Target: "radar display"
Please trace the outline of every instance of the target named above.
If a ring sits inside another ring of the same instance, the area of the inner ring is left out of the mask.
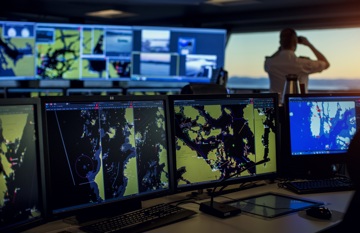
[[[17,105],[19,106],[1,106],[0,109],[0,196],[0,228],[15,224],[22,223],[41,216],[41,212],[39,208],[39,201],[37,165],[37,153],[35,131],[35,126],[33,110],[33,106]]]
[[[54,202],[55,209],[65,208],[80,203],[84,204],[97,203],[114,200],[124,197],[168,188],[168,178],[167,150],[164,111],[159,105],[160,101],[157,105],[138,106],[136,102],[128,102],[111,107],[107,107],[106,103],[97,103],[91,107],[76,108],[72,110],[48,111],[47,116],[50,125],[57,125],[56,129],[50,129],[49,133],[51,150],[52,158],[52,183],[57,184],[53,189],[54,195],[60,198]]]
[[[238,103],[231,101],[227,105],[209,102],[195,102],[187,105],[178,104],[175,108],[176,155],[177,177],[178,185],[189,185],[193,183],[197,183],[220,180],[244,170],[247,170],[238,176],[252,176],[266,172],[276,171],[276,163],[266,163],[257,167],[253,166],[256,161],[269,158],[275,161],[276,152],[274,108],[268,107],[264,104],[243,101]]]

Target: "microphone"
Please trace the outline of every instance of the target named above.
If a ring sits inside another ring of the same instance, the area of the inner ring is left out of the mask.
[[[241,170],[227,177],[225,177],[217,183],[210,193],[210,201],[200,203],[200,207],[199,210],[210,215],[217,216],[215,217],[225,218],[237,215],[241,213],[241,209],[222,203],[216,202],[214,201],[215,191],[218,186],[222,183],[231,178],[240,174],[246,170],[248,169],[256,166],[270,161],[270,160],[271,159],[267,158],[265,159],[257,162],[248,166]],[[220,192],[227,186],[223,186],[219,191]]]

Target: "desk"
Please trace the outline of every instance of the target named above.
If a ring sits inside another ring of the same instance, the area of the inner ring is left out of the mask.
[[[349,202],[353,194],[353,191],[309,194],[303,195],[298,195],[284,189],[278,188],[277,184],[268,184],[254,188],[224,195],[224,196],[215,197],[216,201],[223,202],[233,199],[243,198],[259,194],[270,192],[278,193],[312,200],[326,203],[326,206],[333,211],[333,216],[332,220],[320,220],[309,217],[302,211],[282,216],[276,218],[266,219],[244,213],[244,212],[237,216],[226,219],[217,218],[203,213],[199,211],[199,205],[192,203],[183,204],[182,207],[197,211],[199,213],[192,217],[183,221],[152,230],[151,233],[169,233],[200,232],[198,233],[208,232],[231,233],[231,232],[242,233],[262,233],[266,232],[287,233],[307,233],[316,232],[337,223],[341,220]],[[74,232],[80,232],[77,227],[69,225],[61,221],[54,221],[26,231],[28,233],[40,233],[44,232],[51,233],[55,233],[63,231]],[[150,200],[144,202],[143,205],[145,207],[164,202],[171,202],[181,200],[186,197],[186,193],[177,194]]]

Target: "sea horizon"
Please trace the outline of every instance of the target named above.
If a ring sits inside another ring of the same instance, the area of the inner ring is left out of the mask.
[[[360,89],[360,79],[355,79],[341,78],[337,79],[323,78],[320,79],[316,78],[311,79],[310,77],[309,81],[309,85],[308,89],[311,90],[353,90]],[[269,89],[269,78],[267,77],[251,78],[253,77],[238,77],[234,76],[229,78],[227,84],[227,88],[238,89]]]

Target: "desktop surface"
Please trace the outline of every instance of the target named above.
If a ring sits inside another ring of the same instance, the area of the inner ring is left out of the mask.
[[[228,194],[224,196],[216,197],[216,201],[222,202],[226,202],[232,199],[239,199],[265,193],[272,192],[295,197],[300,197],[314,201],[326,203],[325,206],[334,212],[331,220],[322,220],[313,218],[306,215],[305,211],[301,211],[274,218],[261,218],[257,216],[251,215],[244,212],[237,216],[226,219],[222,219],[205,214],[199,211],[199,206],[193,202],[184,202],[179,206],[187,208],[195,211],[199,213],[192,217],[183,221],[165,226],[148,231],[152,233],[182,232],[238,232],[254,233],[261,232],[295,233],[312,232],[317,232],[332,226],[341,220],[349,202],[353,194],[353,191],[336,192],[331,194],[327,193],[306,194],[300,196],[289,191],[278,187],[277,183],[269,184],[265,182],[266,184],[258,187]],[[80,232],[77,226],[67,224],[60,220],[54,222],[48,223],[42,226],[26,231],[26,233],[59,232]],[[165,202],[175,202],[183,200],[186,196],[186,193],[180,193],[164,197],[148,200],[143,202],[143,207],[146,207]]]

